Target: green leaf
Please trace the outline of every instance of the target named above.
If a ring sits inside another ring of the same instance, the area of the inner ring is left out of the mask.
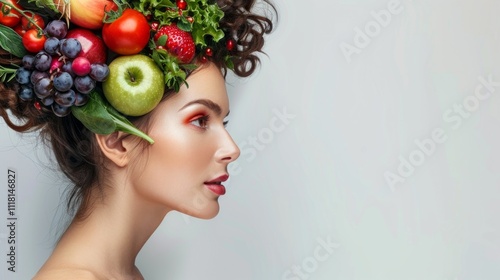
[[[21,58],[27,53],[22,43],[22,38],[12,29],[6,26],[2,25],[0,25],[0,47],[15,56]]]
[[[73,106],[72,111],[73,115],[86,127],[91,131],[97,134],[103,134],[105,135],[110,134],[116,131],[122,131],[143,138],[151,144],[153,144],[154,140],[146,134],[137,128],[104,100],[100,93],[94,91],[90,93],[89,100],[84,106],[79,107]]]
[[[198,65],[196,64],[181,64],[180,66],[182,69],[192,71],[198,68]]]
[[[225,58],[225,63],[227,68],[231,70],[234,70],[234,66],[233,57],[228,55]]]
[[[157,41],[157,44],[160,46],[165,46],[167,42],[168,38],[168,36],[167,35],[163,35],[159,37]]]
[[[190,22],[184,17],[183,16],[177,24],[177,27],[182,30],[187,32],[191,32],[192,31],[192,27]]]
[[[31,10],[36,10],[38,14],[51,17],[56,17],[54,16],[60,13],[59,9],[58,8],[54,2],[54,0],[19,0],[19,4],[26,9]],[[64,5],[66,8],[69,4],[69,0],[61,0],[58,5]],[[35,9],[36,6],[39,9]],[[61,8],[62,11],[65,8]]]
[[[161,7],[167,7],[167,6],[172,8],[176,7],[175,3],[169,2],[171,1],[161,0],[136,0],[132,1],[127,1],[133,3],[130,3],[135,10],[137,10],[147,16],[147,15],[151,15],[151,11],[155,11],[157,9]]]
[[[192,68],[193,70],[196,66],[189,64],[179,64],[178,60],[164,49],[153,49],[152,52],[151,57],[164,73],[164,78],[167,89],[168,88],[174,89],[177,93],[180,88],[185,82],[187,75],[184,69],[190,70]]]
[[[217,42],[225,36],[223,31],[220,29],[219,24],[220,20],[224,17],[224,14],[217,4],[208,4],[208,0],[187,0],[188,4],[188,8],[192,14],[193,20],[194,18],[192,29],[193,30],[192,35],[196,45],[202,47],[207,47],[206,40],[206,36],[212,37],[213,42]]]

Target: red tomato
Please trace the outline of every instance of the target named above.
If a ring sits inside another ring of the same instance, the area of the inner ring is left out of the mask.
[[[34,29],[29,29],[31,30],[26,31],[22,39],[22,42],[24,46],[29,52],[36,53],[42,50],[43,50],[44,44],[46,40],[46,38],[44,34],[39,35],[38,30]]]
[[[145,16],[141,13],[132,9],[126,9],[120,17],[111,23],[104,24],[102,31],[103,40],[108,48],[114,52],[123,55],[130,55],[139,53],[147,44],[150,38],[150,27]]]
[[[21,24],[19,24],[17,25],[14,27],[13,26],[13,30],[17,33],[22,37],[23,37],[26,32],[25,28],[24,30]]]
[[[30,19],[36,23],[39,27],[43,29],[45,26],[45,24],[42,17],[40,15],[36,14],[33,15],[31,12],[25,12],[26,15],[30,17]],[[21,25],[24,30],[34,29],[38,28],[35,25],[26,18],[24,17],[22,17],[21,21]]]
[[[21,20],[21,14],[14,9],[10,6],[2,3],[0,3],[0,24],[2,24],[9,27],[15,27]],[[20,9],[24,9],[18,4],[17,5],[17,1],[8,0],[4,1],[10,4],[11,4]]]
[[[37,27],[27,19],[24,17],[22,17],[21,22],[12,29],[17,33],[22,37],[23,37],[26,32],[27,31],[31,29],[37,29]],[[39,27],[43,29],[45,27],[45,23],[40,15],[37,14],[33,17],[31,12],[28,11],[24,13],[27,14]]]

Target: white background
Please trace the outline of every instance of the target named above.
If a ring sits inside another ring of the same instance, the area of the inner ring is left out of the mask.
[[[500,2],[492,0],[391,1],[398,10],[381,26],[373,16],[391,5],[389,0],[280,1],[276,2],[280,15],[279,25],[269,39],[259,72],[247,80],[228,78],[231,106],[230,131],[243,150],[221,203],[221,213],[211,221],[199,220],[176,213],[169,214],[138,256],[138,265],[146,279],[208,279],[213,280],[296,279],[360,280],[364,279],[475,280],[500,279],[500,221],[498,217],[500,193],[500,86],[493,87],[494,92],[480,100],[474,95],[480,77],[500,82]],[[42,145],[34,145],[37,135],[19,136],[0,125],[1,180],[5,182],[7,166],[18,170],[18,273],[7,273],[4,260],[0,268],[0,279],[30,279],[44,262],[64,225],[60,218],[65,202],[59,200],[65,184],[45,155]],[[429,143],[435,129],[442,132],[441,143],[428,144],[426,155],[415,142]],[[384,176],[388,171],[402,178],[392,189]],[[0,209],[6,209],[6,184],[1,182]],[[411,162],[414,172],[398,173],[403,161]],[[366,29],[373,35],[363,42],[355,28]],[[348,43],[358,52],[346,56],[340,48]],[[0,226],[1,249],[6,245],[6,226]],[[292,114],[286,123],[278,121],[276,112]],[[453,110],[465,102],[468,109],[461,115]],[[322,246],[326,241],[333,244],[327,251]]]

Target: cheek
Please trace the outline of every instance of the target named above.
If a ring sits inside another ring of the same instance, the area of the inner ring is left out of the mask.
[[[175,208],[183,207],[178,205],[188,204],[191,199],[203,188],[203,182],[208,179],[213,175],[209,168],[213,159],[214,152],[208,140],[203,135],[189,128],[177,128],[162,133],[150,134],[156,142],[140,155],[141,160],[137,160],[137,165],[136,172],[139,176],[136,182],[137,186],[137,190],[141,195]]]
[[[210,146],[210,145],[204,137],[191,129],[185,127],[181,129],[173,129],[166,133],[155,138],[156,143],[150,148],[150,154],[155,157],[158,164],[164,163],[176,169],[190,170],[202,163],[207,164],[203,161],[210,160],[212,152]]]

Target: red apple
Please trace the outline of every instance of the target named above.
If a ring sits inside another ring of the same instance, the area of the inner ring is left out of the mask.
[[[102,19],[103,20],[105,11],[113,10],[117,10],[117,5],[111,0],[69,0],[69,6],[64,4],[64,0],[54,0],[54,2],[57,6],[60,12],[69,16],[70,21],[78,26],[90,29],[100,29],[103,25]]]
[[[75,38],[81,43],[82,49],[78,56],[87,58],[91,64],[100,63],[106,63],[106,55],[107,51],[102,39],[89,30],[80,28],[76,28],[68,31],[66,38]]]

